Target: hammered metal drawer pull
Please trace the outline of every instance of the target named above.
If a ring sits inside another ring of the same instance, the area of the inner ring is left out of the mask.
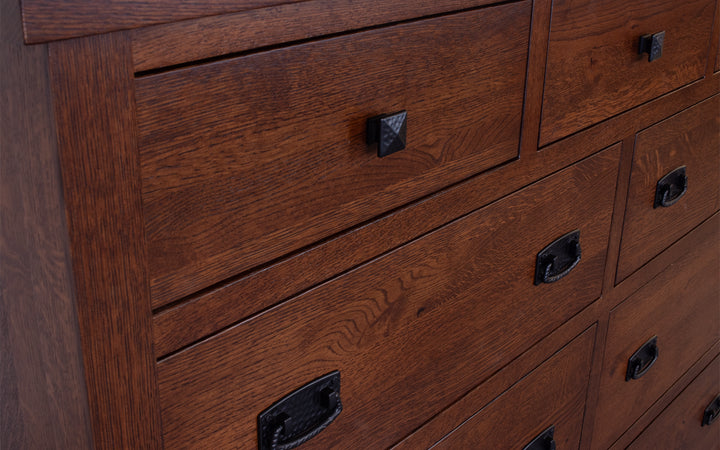
[[[659,351],[657,344],[657,336],[654,336],[641,347],[629,358],[625,381],[636,380],[645,375],[658,359]]]
[[[538,253],[536,261],[536,268],[534,284],[537,285],[544,283],[553,283],[565,277],[577,266],[581,259],[580,232],[578,229],[557,239]]]
[[[686,194],[688,187],[688,178],[686,175],[686,166],[682,166],[675,169],[661,178],[656,185],[656,191],[654,204],[654,208],[663,207],[670,207],[676,203]]]
[[[289,394],[261,413],[258,417],[258,449],[263,450],[289,450],[299,446],[316,436],[326,428],[337,418],[343,408],[340,397],[340,375],[339,371],[334,371],[307,384]]]

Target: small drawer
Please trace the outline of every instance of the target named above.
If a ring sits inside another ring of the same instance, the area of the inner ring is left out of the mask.
[[[620,282],[720,208],[720,109],[720,96],[717,95],[639,133],[636,140],[618,264],[617,281]]]
[[[143,190],[143,201],[153,305],[157,307],[305,246],[518,156],[530,24],[531,2],[527,0],[301,44],[137,78],[136,83],[137,114]],[[406,121],[396,115],[380,133],[391,143],[382,150],[396,150],[405,131],[406,148],[380,158],[377,144],[368,143],[368,119],[406,111]]]
[[[157,363],[165,445],[171,448],[178,446],[251,448],[258,444],[257,418],[260,413],[298,388],[329,373],[339,371],[342,412],[324,431],[306,444],[310,448],[383,448],[395,443],[597,299],[600,295],[620,148],[616,145],[366,264]],[[568,245],[568,251],[577,255],[579,264],[555,254],[558,266],[550,275],[570,271],[563,279],[535,285],[538,252],[568,230],[580,230],[579,247]]]
[[[715,0],[638,0],[630,2],[623,0],[554,0],[553,5],[539,143],[543,146],[703,77],[707,64]],[[647,53],[639,53],[641,36],[655,35],[656,49],[662,35],[662,54],[651,61]]]
[[[605,350],[596,419],[593,435],[593,448],[607,448],[628,428],[684,373],[720,338],[720,315],[718,311],[718,293],[720,289],[720,257],[716,235],[703,246],[693,249],[663,271],[647,285],[640,289],[611,312]]]
[[[720,447],[720,417],[712,415],[712,411],[718,411],[720,403],[720,357],[716,357],[701,373],[643,432],[627,449],[632,450],[657,449],[661,448],[676,449],[711,449]]]
[[[578,449],[580,440],[595,332],[594,327],[579,336],[548,360],[474,415],[431,448],[438,449],[522,449],[534,441],[539,445],[529,447],[538,450],[550,449],[553,442],[558,449]]]

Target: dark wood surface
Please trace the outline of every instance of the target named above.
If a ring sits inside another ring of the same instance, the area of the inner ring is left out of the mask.
[[[503,392],[511,388],[515,383],[552,356],[569,341],[581,334],[596,321],[599,302],[596,301],[583,310],[517,358],[510,364],[502,368],[481,384],[474,388],[450,406],[437,414],[429,421],[417,430],[392,447],[395,450],[412,450],[422,448],[429,448],[436,442],[451,431],[461,426],[471,416],[484,406],[489,404]]]
[[[139,135],[143,180],[143,196],[153,307],[162,305],[316,241],[513,158],[518,154],[531,4],[526,1],[310,43],[201,66],[141,78],[136,81]],[[366,122],[369,117],[405,109],[408,113],[408,148],[382,159],[365,143]]]
[[[720,430],[717,420],[708,426],[701,426],[704,410],[720,393],[720,357],[716,357],[703,371],[645,430],[627,449],[632,450],[637,450],[663,448],[683,448],[712,449],[720,446]]]
[[[597,298],[600,291],[619,151],[614,147],[347,274],[159,363],[159,372],[165,444],[252,446],[255,439],[255,419],[258,413],[301,383],[338,368],[342,372],[344,411],[332,426],[311,442],[320,448],[342,445],[381,447],[394,443],[438,410],[466,392]],[[533,286],[536,253],[562,233],[580,228],[584,260],[566,279],[552,285]],[[519,232],[532,224],[537,231],[529,235]],[[606,191],[591,188],[599,185],[611,185]]]
[[[169,0],[156,0],[148,1],[126,0],[99,1],[89,0],[64,0],[59,2],[50,0],[22,0],[25,37],[28,43],[35,43],[103,33],[155,23],[161,23],[209,15],[213,15],[286,3],[291,3],[304,0],[205,0],[201,1]]]
[[[513,191],[641,130],[663,119],[669,112],[682,110],[720,90],[720,76],[698,82],[632,110],[552,145],[540,151],[525,152],[520,160],[472,178],[402,209],[330,239],[281,261],[221,284],[155,316],[154,330],[156,347],[160,356],[184,346],[272,305],[296,293],[366,261],[373,256],[387,251]],[[523,129],[523,143],[531,139],[528,128]],[[537,72],[537,67],[530,72]]]
[[[596,316],[597,323],[595,344],[593,350],[594,356],[592,364],[584,420],[582,428],[582,436],[579,449],[588,450],[592,434],[602,368],[602,357],[607,336],[609,315],[607,298],[612,295],[621,235],[627,189],[632,161],[632,152],[634,145],[634,136],[623,140],[621,147],[620,160],[615,195],[614,206],[608,243],[608,253],[606,258],[603,282],[603,295],[597,303],[598,312]]]
[[[151,314],[143,238],[139,164],[134,124],[132,69],[128,35],[111,34],[50,44],[50,68],[58,133],[58,143],[66,207],[79,322],[95,448],[146,448],[161,447],[161,437],[150,320]]]
[[[365,28],[463,9],[497,3],[497,0],[396,0],[392,2],[373,0],[313,0],[281,4],[275,7],[250,10],[238,13],[207,17],[141,28],[133,30],[133,56],[136,71],[143,71],[181,64],[283,43]],[[548,1],[536,2],[549,5]]]
[[[577,448],[579,444],[595,334],[594,327],[582,334],[496,399],[473,415],[460,427],[437,443],[433,448],[444,449],[522,448],[550,426],[554,426],[554,438],[557,448]]]
[[[3,62],[0,86],[2,101],[0,108],[0,237],[0,449],[68,448],[77,449],[92,449],[92,439],[80,349],[78,322],[75,308],[65,221],[51,100],[46,46],[23,47],[19,1],[1,0],[0,5],[0,58]]]
[[[702,371],[720,352],[720,341],[719,341],[695,363],[692,368],[683,374],[681,378],[656,401],[610,448],[610,450],[625,450],[652,422]]]
[[[713,32],[710,49],[710,58],[708,62],[707,75],[710,76],[714,73],[720,72],[720,1],[716,0],[716,3],[714,21]],[[713,57],[714,59],[714,65],[713,62]]]
[[[546,78],[540,137],[541,147],[704,76],[706,67],[715,4],[715,0],[690,0],[679,2],[672,0],[642,0],[629,3],[622,0],[554,0],[549,41]],[[662,57],[652,62],[648,62],[647,54],[638,55],[638,44],[640,35],[666,31]]]
[[[720,208],[720,94],[637,134],[630,181],[617,274],[618,282],[625,278],[643,264]],[[675,204],[669,207],[653,208],[657,181],[680,166],[687,166],[688,192]]]
[[[635,293],[611,312],[610,316],[593,438],[593,448],[607,448],[695,362],[720,338],[720,315],[718,311],[718,293],[720,289],[720,255],[716,236],[704,245],[693,249],[668,267],[650,283]],[[644,376],[636,380],[625,381],[628,358],[649,339],[654,336],[658,336],[659,358]]]

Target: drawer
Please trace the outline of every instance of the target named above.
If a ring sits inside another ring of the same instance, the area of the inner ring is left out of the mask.
[[[716,357],[701,373],[643,432],[628,448],[634,450],[665,448],[682,449],[680,448],[709,449],[718,448],[720,444],[720,420],[715,419],[708,425],[702,425],[706,410],[720,395],[720,357]]]
[[[395,443],[598,298],[601,288],[619,155],[618,144],[351,271],[157,363],[165,445],[171,448],[181,445],[206,447],[227,446],[250,448],[257,443],[256,419],[259,413],[295,389],[332,371],[340,371],[343,410],[332,424],[309,443],[309,448],[381,448]],[[580,229],[581,260],[569,274],[555,283],[534,285],[537,253],[563,233]]]
[[[703,247],[696,248],[668,267],[653,280],[611,311],[603,364],[593,443],[593,448],[607,448],[631,425],[720,338],[720,315],[718,311],[718,293],[720,289],[720,253],[718,249],[718,237],[716,233],[712,240]],[[626,381],[631,357],[642,348],[642,356],[638,361],[637,378]],[[656,353],[650,346],[643,345],[657,337]],[[656,355],[655,363],[648,366]]]
[[[636,140],[623,229],[617,277],[621,281],[720,208],[720,113],[720,95],[707,100],[639,133]],[[675,169],[685,167],[684,172],[688,182],[683,183],[682,172]],[[658,204],[663,192],[667,192],[666,202]],[[688,188],[682,196],[683,186]],[[661,181],[668,174],[667,182]]]
[[[156,307],[300,248],[487,169],[517,157],[526,70],[531,2],[522,1],[280,48],[230,59],[136,78],[136,94],[144,212],[153,302]],[[374,145],[367,145],[367,119],[407,110],[407,148],[380,158]]]
[[[708,59],[715,0],[641,0],[630,2],[622,0],[553,0],[541,123],[540,144],[544,145],[557,140],[703,77]],[[665,31],[661,57],[650,62],[647,54],[639,54],[640,36],[658,33]]]
[[[523,448],[548,429],[552,429],[552,438],[559,449],[570,449],[579,447],[595,333],[595,326],[578,337],[488,405],[476,413],[459,427],[432,447],[439,449],[482,449]]]

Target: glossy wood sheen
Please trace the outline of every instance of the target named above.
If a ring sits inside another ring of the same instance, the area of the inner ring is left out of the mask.
[[[300,247],[517,156],[527,53],[530,3],[526,1],[311,43],[138,79],[136,84],[143,179],[143,197],[153,301],[156,307]],[[374,115],[408,110],[408,149],[381,159],[365,142],[366,120]]]
[[[301,384],[337,368],[341,371],[344,411],[330,427],[312,441],[310,447],[327,448],[341,444],[360,448],[389,446],[435,413],[494,372],[599,296],[614,189],[593,189],[597,186],[615,186],[618,152],[616,147],[595,156],[355,270],[159,363],[165,445],[224,446],[250,447],[256,443],[256,414]],[[564,231],[580,228],[584,260],[567,278],[551,285],[532,285],[536,253]],[[525,234],[519,232],[532,224],[536,232]]]
[[[720,315],[718,311],[718,293],[720,289],[720,253],[718,249],[718,236],[716,232],[709,242],[679,258],[650,283],[638,291],[611,312],[593,438],[593,448],[607,448],[720,337]],[[637,380],[625,381],[628,358],[653,335],[658,335],[659,358],[645,375]]]
[[[126,35],[115,34],[55,43],[50,46],[50,68],[58,133],[57,139],[61,165],[77,306],[94,444],[95,448],[160,448],[161,436],[157,400],[157,388],[151,336],[151,313],[145,264],[140,191],[140,178],[134,115],[129,41]]]
[[[444,449],[522,448],[550,426],[554,426],[554,439],[558,448],[577,448],[579,444],[595,332],[594,327],[571,342],[555,355],[521,380],[509,390],[472,416],[460,427],[444,438],[433,448]]]
[[[717,95],[640,133],[637,136],[629,189],[618,268],[618,281],[623,279],[665,248],[720,208],[720,96]],[[657,182],[668,173],[683,165],[687,166],[688,192],[675,204],[669,207],[653,208]]]
[[[640,0],[632,2],[621,0],[554,0],[549,45],[540,138],[541,147],[702,77],[705,73],[715,4],[715,0]],[[638,55],[638,42],[641,35],[665,30],[666,34],[662,57],[650,63],[646,55]]]
[[[78,320],[75,308],[65,219],[50,92],[46,46],[23,47],[19,2],[10,0],[1,0],[0,5],[0,58],[4,65],[0,79],[1,106],[0,111],[0,358],[0,449],[70,448],[79,450],[93,448],[80,345]]]
[[[638,450],[664,448],[685,448],[708,449],[717,448],[720,444],[720,424],[717,420],[708,426],[701,426],[704,410],[720,393],[720,357],[716,357],[703,371],[650,425],[627,449],[632,450]]]

